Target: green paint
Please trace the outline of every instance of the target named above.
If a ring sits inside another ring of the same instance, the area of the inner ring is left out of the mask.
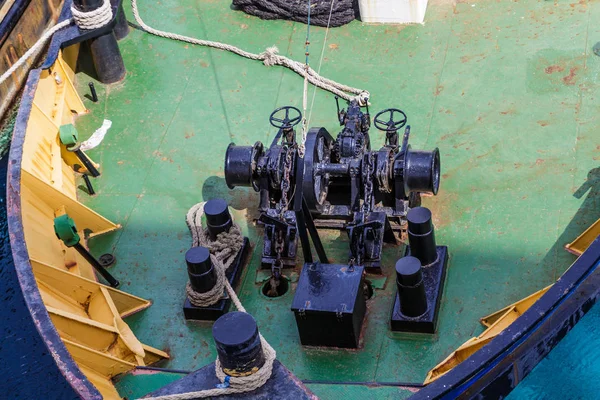
[[[80,242],[80,237],[77,231],[74,221],[66,214],[62,214],[64,215],[59,216],[54,219],[54,230],[57,237],[68,247],[72,247]]]
[[[266,120],[277,105],[302,105],[302,79],[292,72],[219,51],[170,41],[134,30],[120,44],[128,71],[125,81],[109,87],[96,84],[100,103],[83,100],[92,112],[79,118],[76,125],[84,140],[107,118],[114,122],[102,145],[88,153],[102,165],[102,176],[93,181],[99,195],[90,199],[82,190],[78,197],[103,215],[123,225],[122,231],[90,240],[94,255],[113,250],[119,262],[111,271],[122,283],[123,290],[154,301],[149,309],[125,319],[142,342],[168,351],[173,358],[160,366],[188,370],[200,368],[216,358],[209,323],[185,323],[181,310],[187,278],[183,255],[192,242],[183,217],[194,203],[216,197],[226,198],[255,249],[239,291],[243,303],[257,320],[262,333],[278,352],[278,359],[301,379],[342,381],[421,382],[429,370],[467,339],[482,332],[478,319],[553,282],[575,259],[561,248],[600,216],[598,157],[600,114],[600,60],[591,50],[600,34],[598,1],[579,3],[538,1],[457,3],[438,0],[429,3],[425,25],[395,26],[363,26],[359,21],[330,30],[321,71],[324,76],[371,91],[371,113],[393,106],[406,110],[413,132],[411,143],[414,148],[441,148],[443,178],[438,196],[423,201],[434,213],[438,242],[449,246],[451,258],[436,336],[391,335],[387,324],[395,290],[392,271],[403,248],[386,246],[384,260],[387,283],[380,279],[367,313],[363,345],[358,351],[301,348],[290,306],[295,285],[281,298],[269,299],[260,294],[262,277],[256,274],[263,232],[253,224],[259,196],[248,188],[227,189],[223,177],[223,155],[230,140],[242,145],[270,141],[275,133]],[[151,27],[234,44],[255,53],[277,44],[281,53],[302,61],[305,25],[282,21],[262,21],[231,9],[229,2],[170,0],[140,4],[142,14]],[[410,393],[400,389],[310,385],[321,398],[398,398]],[[323,125],[334,135],[338,132],[333,95],[317,90],[310,126]],[[167,383],[159,374],[125,377],[116,384],[123,395],[136,397]],[[322,233],[330,258],[343,263],[348,253],[346,233],[331,231]],[[311,63],[317,69],[325,29],[311,28]],[[77,74],[79,93],[87,93],[88,76]],[[372,144],[382,144],[384,135],[372,129]]]
[[[69,146],[76,144],[78,140],[78,133],[75,127],[71,123],[66,125],[62,125],[59,130],[59,137],[62,144]]]

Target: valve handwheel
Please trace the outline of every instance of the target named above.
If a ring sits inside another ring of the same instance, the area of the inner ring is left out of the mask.
[[[298,124],[302,120],[302,115],[299,109],[295,107],[291,106],[284,106],[279,108],[278,108],[272,112],[269,118],[271,125],[277,128],[283,129],[284,128],[290,128]],[[290,118],[290,114],[293,116]]]
[[[388,132],[393,132],[398,130],[405,126],[407,122],[407,116],[402,110],[394,108],[389,108],[382,111],[375,115],[374,120],[374,124],[377,129]],[[394,114],[400,116],[400,119],[396,120],[394,118]],[[386,113],[389,113],[389,120],[387,117]]]

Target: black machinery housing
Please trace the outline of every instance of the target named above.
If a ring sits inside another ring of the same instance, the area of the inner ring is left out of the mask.
[[[411,207],[420,206],[420,193],[437,194],[440,182],[440,156],[437,148],[432,151],[413,150],[408,143],[410,131],[405,113],[398,109],[387,109],[374,116],[374,125],[386,133],[385,145],[378,150],[371,150],[369,131],[371,125],[369,112],[363,113],[357,101],[350,101],[347,110],[338,110],[339,124],[344,127],[335,139],[322,127],[312,128],[307,132],[303,157],[296,158],[303,164],[302,192],[317,227],[347,229],[350,240],[350,262],[375,272],[379,271],[383,241],[397,243],[393,231],[402,229],[407,212]],[[295,153],[298,149],[293,128],[301,119],[300,111],[293,107],[282,107],[271,114],[270,122],[280,130],[267,151],[260,141],[251,146],[228,145],[225,160],[225,177],[228,187],[246,186],[260,192],[260,222],[265,223],[265,237],[263,253],[263,266],[294,266],[297,244],[294,214],[286,209],[292,199],[295,180]],[[399,146],[398,130],[405,128],[404,135]],[[285,118],[276,117],[284,110]]]

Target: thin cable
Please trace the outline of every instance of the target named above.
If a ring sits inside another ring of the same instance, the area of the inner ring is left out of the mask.
[[[303,86],[303,98],[302,102],[303,106],[301,132],[302,137],[300,143],[298,147],[298,151],[300,158],[304,158],[305,149],[305,145],[307,134],[308,122],[306,116],[307,112],[308,94],[308,73],[310,69],[309,62],[310,29],[311,8],[311,4],[310,0],[308,0],[307,21],[307,30],[305,44],[305,67],[306,73]]]
[[[332,16],[333,6],[335,0],[331,1],[330,11],[323,44],[322,50],[318,67],[317,74],[320,74],[323,58],[324,60],[324,54],[329,32],[330,24]],[[312,97],[307,126],[310,126],[310,124],[316,93],[316,87],[313,91],[313,95]]]

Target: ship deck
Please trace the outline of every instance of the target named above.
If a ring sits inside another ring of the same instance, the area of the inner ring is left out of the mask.
[[[323,76],[371,91],[371,115],[387,107],[403,108],[412,127],[411,143],[414,148],[440,148],[443,174],[439,196],[424,198],[424,205],[433,209],[438,244],[448,245],[451,256],[436,336],[393,335],[387,327],[395,289],[392,276],[394,263],[403,247],[384,247],[385,279],[375,280],[379,287],[368,307],[362,347],[357,351],[301,348],[291,307],[294,287],[279,299],[262,296],[256,272],[262,244],[262,230],[253,223],[259,197],[249,188],[227,189],[223,176],[223,159],[227,145],[270,141],[276,132],[267,122],[272,109],[285,105],[302,106],[303,81],[294,73],[280,67],[268,67],[232,54],[155,37],[134,29],[120,44],[128,72],[124,82],[108,87],[96,84],[100,101],[83,100],[91,112],[77,120],[77,129],[85,139],[107,118],[114,123],[103,143],[88,154],[102,166],[102,176],[93,181],[98,195],[91,197],[81,190],[78,199],[124,227],[118,232],[93,239],[88,244],[95,255],[112,251],[119,262],[111,269],[126,292],[154,301],[151,308],[125,319],[142,342],[169,352],[172,358],[160,367],[194,371],[216,358],[210,324],[186,323],[181,312],[187,277],[183,253],[192,245],[184,214],[195,203],[217,197],[225,197],[255,250],[238,291],[246,308],[257,319],[261,332],[278,352],[278,359],[300,379],[340,383],[306,385],[323,399],[405,398],[414,388],[354,386],[343,382],[422,382],[428,371],[467,339],[483,331],[478,319],[554,282],[576,258],[562,249],[600,216],[600,134],[600,59],[591,50],[600,37],[600,1],[476,1],[472,2],[430,1],[424,26],[363,25],[358,21],[329,31],[321,72]],[[179,0],[140,3],[140,12],[148,24],[159,29],[230,43],[257,53],[275,44],[282,54],[303,61],[306,25],[284,21],[263,21],[231,9],[229,2]],[[124,375],[116,383],[121,395],[134,399],[182,376],[168,373]],[[331,94],[317,90],[310,123],[337,134],[335,102]],[[329,257],[340,263],[347,261],[347,238],[342,231],[321,232]],[[311,27],[311,65],[317,69],[326,29]],[[77,74],[80,93],[86,92],[89,76]],[[372,128],[373,145],[383,145],[383,135]]]

